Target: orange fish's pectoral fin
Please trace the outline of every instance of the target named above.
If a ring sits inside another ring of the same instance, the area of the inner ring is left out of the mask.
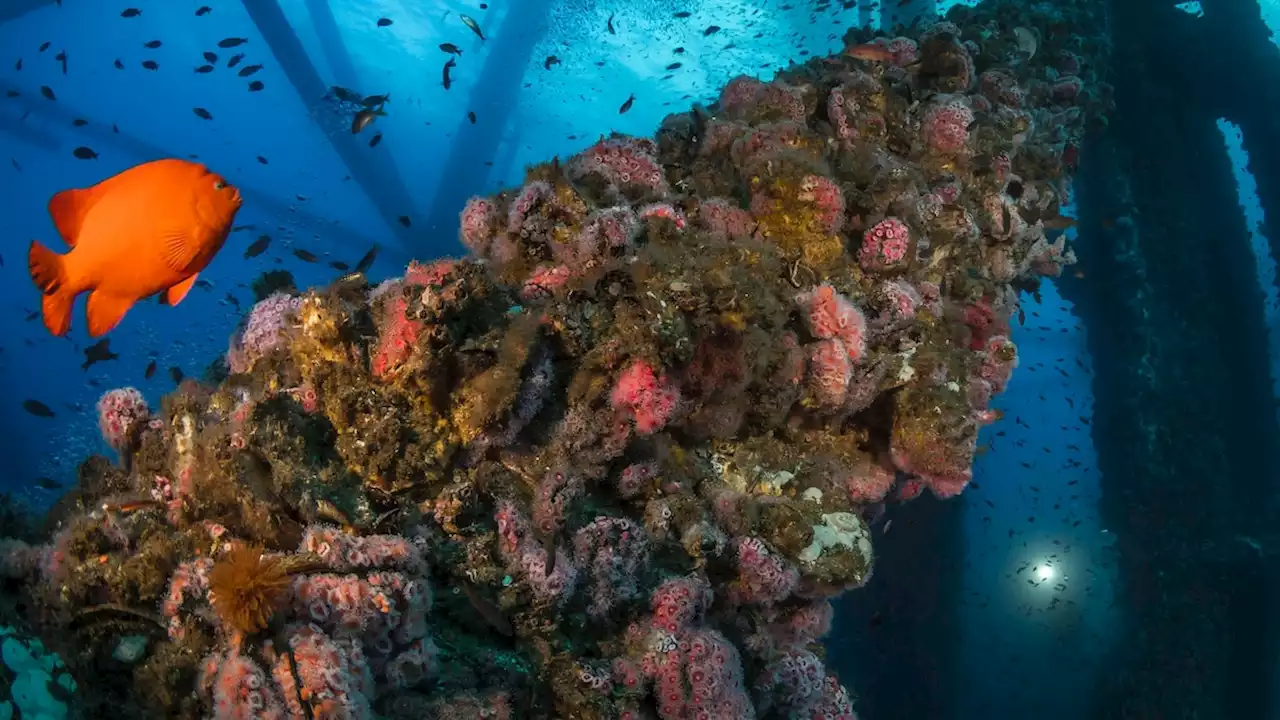
[[[99,198],[95,187],[86,189],[73,189],[60,192],[54,195],[48,203],[48,211],[59,233],[68,246],[72,247],[76,245],[80,232],[82,220]]]
[[[200,250],[200,245],[196,237],[189,233],[181,231],[173,231],[163,237],[163,252],[166,265],[175,272],[185,273],[196,260]]]
[[[161,294],[161,303],[171,306],[175,306],[181,302],[188,294],[196,282],[199,273],[192,275],[185,280],[169,288]]]
[[[112,295],[99,290],[94,290],[89,295],[86,308],[88,331],[91,337],[99,337],[109,332],[116,327],[127,312],[135,302],[134,298]]]

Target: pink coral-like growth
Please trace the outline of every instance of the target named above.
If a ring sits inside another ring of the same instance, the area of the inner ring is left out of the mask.
[[[648,435],[662,429],[672,417],[680,401],[681,395],[678,387],[666,376],[659,377],[648,362],[636,359],[622,372],[612,392],[611,398],[614,408],[625,411],[634,422],[637,434]]]
[[[906,223],[896,218],[890,217],[880,221],[865,232],[858,254],[859,263],[866,272],[874,272],[901,265],[905,259],[910,245],[910,233]]]
[[[791,596],[798,586],[800,576],[798,570],[760,538],[754,537],[737,538],[736,547],[739,576],[732,589],[732,594],[737,602],[769,606],[780,602]]]
[[[384,319],[371,364],[371,370],[374,376],[380,379],[387,379],[410,358],[416,345],[418,337],[424,328],[424,323],[407,317],[408,301],[403,297],[396,296],[389,299],[383,310]]]
[[[970,127],[974,120],[974,113],[969,107],[960,102],[952,102],[931,108],[926,114],[922,126],[925,140],[934,151],[945,154],[954,153],[964,148],[968,142]]]
[[[243,321],[238,331],[232,338],[227,356],[228,368],[234,373],[244,373],[249,371],[257,360],[284,344],[283,334],[289,327],[301,303],[301,298],[283,293],[275,293],[254,305]]]
[[[484,198],[474,197],[468,201],[460,216],[460,240],[471,252],[481,257],[486,256],[495,232],[495,227],[497,219],[497,211],[492,202]]]
[[[111,448],[121,452],[128,448],[132,440],[134,431],[140,428],[150,417],[150,409],[140,391],[132,387],[125,387],[111,390],[103,394],[97,404],[97,410],[101,434]]]

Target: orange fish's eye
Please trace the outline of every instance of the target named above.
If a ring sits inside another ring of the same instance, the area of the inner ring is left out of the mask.
[[[219,190],[226,189],[227,185],[222,179],[217,179],[214,184],[215,190]]]

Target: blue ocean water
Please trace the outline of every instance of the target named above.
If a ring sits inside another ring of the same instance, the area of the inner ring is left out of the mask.
[[[375,281],[401,273],[408,261],[459,255],[457,216],[466,197],[520,184],[528,164],[581,151],[609,132],[650,135],[666,114],[712,99],[729,79],[744,73],[767,79],[780,67],[837,51],[849,25],[881,22],[881,12],[852,3],[722,2],[431,2],[320,0],[208,0],[211,12],[198,13],[201,1],[9,0],[0,17],[0,143],[0,179],[6,211],[0,229],[0,391],[0,447],[5,453],[4,489],[37,511],[53,505],[86,455],[109,452],[98,430],[93,404],[106,388],[137,386],[155,406],[176,385],[171,368],[196,378],[222,353],[253,296],[249,286],[265,270],[288,270],[300,288],[329,282],[375,247],[379,253],[368,274]],[[973,486],[959,498],[961,542],[938,550],[960,574],[946,629],[955,651],[944,668],[920,661],[921,682],[950,682],[954,717],[1085,718],[1123,618],[1117,599],[1116,531],[1099,518],[1101,483],[1093,437],[1094,373],[1087,328],[1072,302],[1047,281],[1038,297],[1023,295],[1025,318],[1011,328],[1022,362],[1000,404],[1005,420],[983,430]],[[236,229],[195,290],[176,308],[141,302],[109,337],[117,358],[81,369],[88,345],[81,300],[69,338],[52,338],[32,316],[40,301],[25,268],[26,243],[34,238],[59,247],[45,205],[58,190],[88,186],[140,162],[163,157],[196,158],[229,179],[245,196]],[[853,601],[828,641],[849,683],[887,709],[897,693],[911,694],[911,677],[868,688],[859,678],[875,675],[873,656],[844,657],[840,646],[873,646],[876,633],[891,631],[898,609]],[[386,114],[358,136],[350,132],[352,109],[332,97],[332,85],[364,95],[387,94]],[[919,531],[918,508],[908,505],[888,510],[890,528],[878,542],[891,548]],[[909,585],[915,567],[878,565],[874,581]],[[1242,206],[1260,223],[1238,148]],[[1260,287],[1274,286],[1274,269],[1259,241]],[[461,49],[445,90],[443,42]],[[57,416],[36,418],[21,407],[24,400],[44,402]],[[245,249],[265,234],[272,239],[266,253],[247,259]],[[486,41],[462,24],[463,14],[476,19]],[[96,158],[76,158],[77,147],[92,148]]]

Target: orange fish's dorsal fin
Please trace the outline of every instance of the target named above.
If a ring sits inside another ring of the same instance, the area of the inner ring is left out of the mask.
[[[185,273],[195,260],[201,247],[191,233],[180,230],[171,230],[162,238],[164,258],[166,265],[176,272]]]
[[[181,302],[190,291],[196,282],[199,273],[192,275],[185,280],[167,289],[161,296],[162,303],[171,306],[175,306]]]
[[[87,301],[86,310],[89,335],[95,338],[104,335],[118,325],[121,320],[134,303],[134,298],[112,295],[99,290],[95,290],[90,293]]]
[[[97,201],[99,195],[95,188],[66,190],[55,194],[48,203],[48,211],[60,235],[69,247],[74,247],[78,240],[83,219]]]

